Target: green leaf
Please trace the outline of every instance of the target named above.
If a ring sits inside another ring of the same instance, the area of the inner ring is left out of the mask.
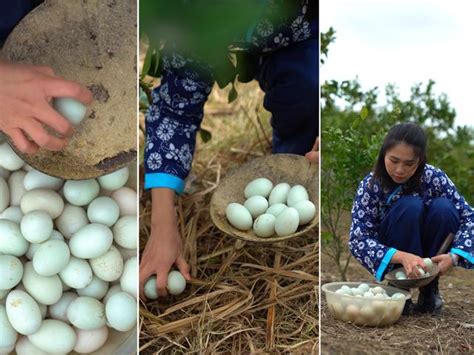
[[[365,105],[361,110],[359,115],[362,121],[363,120],[368,117],[369,112],[367,107]]]
[[[200,136],[204,143],[206,143],[212,139],[212,133],[209,131],[205,129],[201,128],[199,132],[200,132]]]
[[[236,100],[238,96],[238,93],[235,88],[234,84],[233,83],[230,92],[229,90],[228,99],[228,103],[230,103]]]

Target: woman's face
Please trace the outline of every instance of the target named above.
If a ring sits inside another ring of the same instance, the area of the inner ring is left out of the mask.
[[[405,143],[399,143],[390,149],[386,152],[384,161],[387,172],[392,179],[395,183],[400,184],[407,182],[415,173],[418,167],[419,163],[419,158],[415,154],[413,148]]]

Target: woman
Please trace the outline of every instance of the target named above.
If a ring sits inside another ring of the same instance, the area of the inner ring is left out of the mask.
[[[394,264],[402,264],[409,278],[420,277],[419,267],[427,271],[423,258],[430,257],[437,263],[442,275],[453,266],[474,267],[474,210],[456,190],[455,186],[444,172],[428,164],[426,156],[426,135],[420,127],[412,123],[402,123],[391,128],[385,138],[380,151],[374,170],[363,179],[358,188],[353,206],[349,245],[351,251],[358,261],[381,281],[385,273],[394,268]],[[420,313],[440,313],[443,302],[439,294],[438,277],[427,286],[420,288],[420,295],[413,311]],[[449,233],[453,233],[455,237],[448,253],[434,256]],[[404,312],[409,312],[410,305]]]

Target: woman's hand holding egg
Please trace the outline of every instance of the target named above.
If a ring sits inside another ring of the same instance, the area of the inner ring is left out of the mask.
[[[449,254],[440,254],[442,255],[438,255],[431,258],[433,262],[437,263],[440,271],[438,272],[442,275],[446,273],[452,266],[453,268],[453,263],[452,259]]]
[[[413,279],[422,277],[425,273],[429,271],[429,269],[421,257],[413,254],[401,251],[397,251],[393,256],[391,262],[394,263],[402,264],[405,270],[407,277]]]

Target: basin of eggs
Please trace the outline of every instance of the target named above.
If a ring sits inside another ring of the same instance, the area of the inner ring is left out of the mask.
[[[15,350],[18,355],[52,353],[87,353],[94,352],[105,344],[109,335],[109,328],[122,332],[129,331],[136,326],[137,303],[137,246],[136,191],[126,186],[129,178],[129,168],[124,168],[96,179],[68,181],[46,175],[26,165],[15,153],[6,142],[0,144],[0,354]]]
[[[401,292],[397,292],[395,288],[390,287],[388,290],[380,286],[371,287],[366,283],[362,283],[355,287],[351,287],[351,285],[342,284],[342,286],[338,285],[336,289],[332,291],[323,286],[323,288],[326,292],[326,296],[329,309],[335,318],[347,322],[360,325],[375,326],[382,326],[392,324],[398,320],[403,310],[407,296]]]
[[[258,237],[267,238],[275,234],[280,237],[287,236],[295,233],[300,225],[308,224],[315,217],[316,211],[315,205],[310,201],[308,193],[304,186],[300,185],[291,186],[287,183],[280,183],[275,186],[268,178],[259,178],[250,182],[244,189],[244,195],[246,199],[243,205],[235,202],[229,204],[226,209],[226,216],[230,224],[236,228],[245,231],[250,230],[253,226],[253,231]]]
[[[428,271],[424,271],[421,267],[418,266],[417,268],[420,274],[420,278],[425,278],[431,276],[431,273],[434,265],[431,259],[429,258],[428,258],[423,259],[423,260],[428,269]],[[395,273],[395,278],[398,280],[404,280],[408,279],[406,273],[402,270],[399,271]]]

